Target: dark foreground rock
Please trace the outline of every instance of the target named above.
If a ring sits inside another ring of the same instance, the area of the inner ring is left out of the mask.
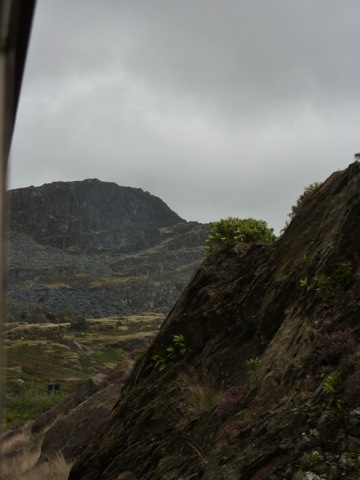
[[[94,437],[99,427],[104,421],[119,398],[121,387],[119,384],[112,384],[98,391],[74,409],[59,419],[46,433],[42,444],[40,461],[45,461],[57,452],[61,451],[66,459],[78,456]]]
[[[69,394],[61,401],[34,421],[31,426],[31,432],[35,436],[45,432],[41,447],[41,453],[39,462],[45,462],[60,452],[65,458],[70,460],[79,455],[83,450],[93,439],[98,430],[118,400],[124,383],[131,373],[134,363],[129,359],[122,364],[109,371],[106,375],[100,374],[89,379],[77,390]]]
[[[344,171],[335,173],[308,198],[279,241],[271,246],[258,245],[229,247],[207,258],[168,316],[151,348],[138,363],[118,402],[97,436],[76,461],[69,476],[70,480],[113,480],[123,478],[147,480],[177,479],[188,480],[332,479],[345,478],[354,480],[360,478],[360,433],[359,429],[360,367],[359,335],[360,291],[359,250],[360,226],[360,165],[357,161]],[[181,350],[176,346],[175,336],[183,335]]]

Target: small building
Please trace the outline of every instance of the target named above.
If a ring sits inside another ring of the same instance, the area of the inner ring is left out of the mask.
[[[60,394],[60,384],[48,384],[47,387],[47,391],[48,395],[56,395]]]

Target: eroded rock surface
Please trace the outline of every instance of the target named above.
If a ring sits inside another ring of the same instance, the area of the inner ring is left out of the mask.
[[[203,480],[318,479],[360,479],[360,433],[358,429],[360,382],[359,320],[360,298],[359,242],[360,234],[360,164],[356,162],[346,170],[334,173],[305,202],[279,241],[272,245],[239,245],[219,251],[206,259],[173,308],[150,349],[138,363],[119,400],[96,438],[75,462],[69,480],[114,480],[119,478]],[[184,354],[179,351],[170,357],[167,349],[174,346],[174,335],[182,335],[185,343]],[[162,370],[153,359],[163,357]]]

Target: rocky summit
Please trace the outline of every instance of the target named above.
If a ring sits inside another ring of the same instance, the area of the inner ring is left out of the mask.
[[[149,311],[168,312],[193,273],[205,257],[204,244],[209,229],[208,225],[185,221],[174,212],[160,199],[138,188],[123,187],[113,183],[91,179],[77,182],[56,182],[37,187],[21,188],[7,192],[10,208],[10,241],[8,283],[9,298],[27,304],[41,304],[57,310],[71,309],[76,315],[86,317],[108,317],[116,315],[129,315]]]
[[[166,227],[185,222],[160,199],[138,188],[122,187],[114,183],[100,181],[96,179],[89,179],[84,181],[68,182],[56,182],[37,187],[22,188],[10,191],[9,196],[11,212],[10,227],[12,231],[28,235],[41,244],[57,247],[69,252],[90,253],[108,250],[122,252],[136,251],[155,245],[160,239],[159,227]]]
[[[360,164],[356,161],[344,171],[334,173],[306,199],[281,238],[272,245],[234,245],[214,253],[205,260],[172,309],[151,347],[137,363],[117,403],[95,438],[77,459],[70,473],[69,480],[173,479],[180,480],[283,480],[360,479],[360,353],[359,349],[360,277],[359,263],[360,213]]]

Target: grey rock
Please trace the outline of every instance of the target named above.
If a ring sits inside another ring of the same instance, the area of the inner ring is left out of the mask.
[[[88,318],[135,314],[146,311],[168,312],[193,273],[205,257],[204,244],[210,226],[183,220],[161,200],[141,190],[96,180],[87,180],[82,182],[57,182],[39,187],[22,188],[8,192],[11,208],[9,245],[8,296],[14,301],[32,305],[42,305],[59,311],[71,308],[76,315]]]

